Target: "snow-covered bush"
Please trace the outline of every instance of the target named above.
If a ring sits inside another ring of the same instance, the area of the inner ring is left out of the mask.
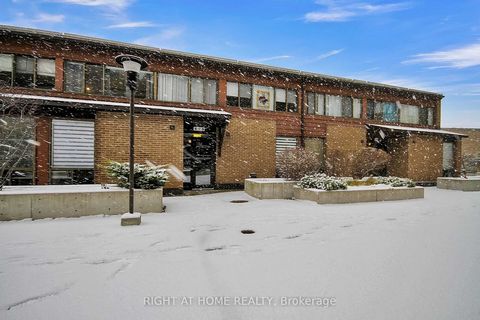
[[[168,179],[168,175],[166,169],[160,166],[150,166],[139,164],[134,164],[134,175],[135,181],[134,188],[149,189],[156,189],[165,185],[165,184]],[[111,177],[117,180],[118,186],[126,188],[129,188],[129,163],[122,163],[111,161],[107,167],[107,174]]]
[[[383,150],[371,147],[365,147],[356,152],[352,158],[352,173],[354,178],[361,178],[372,175],[380,175],[387,170],[386,169],[387,164],[390,160],[390,155]]]
[[[415,183],[411,180],[407,178],[392,177],[388,176],[390,177],[378,177],[377,180],[377,184],[384,184],[389,185],[393,187],[405,187],[403,186],[410,187],[415,187]]]
[[[317,155],[313,152],[306,150],[302,148],[296,148],[294,149],[289,149],[283,152],[278,156],[277,163],[277,167],[278,175],[283,178],[296,181],[308,174],[318,173],[321,169],[321,164],[319,159]]]
[[[303,188],[311,188],[325,190],[343,190],[347,189],[347,183],[342,179],[334,177],[328,176],[322,173],[316,173],[318,174],[306,175],[300,179],[298,185]]]

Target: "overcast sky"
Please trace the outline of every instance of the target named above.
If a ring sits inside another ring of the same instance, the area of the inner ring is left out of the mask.
[[[14,0],[0,0],[0,24],[4,24],[73,33],[147,45],[254,62],[364,80],[374,81],[443,93],[442,127],[480,127],[480,0],[441,1],[427,0],[422,1],[336,0],[207,1],[71,0],[46,0],[36,1]]]

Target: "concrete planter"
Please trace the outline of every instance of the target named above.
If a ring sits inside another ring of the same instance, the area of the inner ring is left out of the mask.
[[[293,199],[293,188],[297,182],[295,181],[289,181],[282,178],[253,178],[249,179],[245,179],[245,192],[251,196],[260,199]]]
[[[16,220],[30,218],[34,219],[68,217],[75,217],[104,214],[109,215],[122,214],[128,211],[128,190],[117,187],[111,187],[108,189],[102,189],[100,185],[70,185],[68,186],[45,186],[5,187],[3,191],[0,191],[0,220]],[[152,190],[147,190],[135,189],[135,211],[140,213],[157,212],[163,212],[163,188]]]
[[[314,201],[320,204],[334,204],[349,203],[368,202],[411,199],[424,198],[424,188],[420,187],[409,188],[407,187],[400,187],[396,188],[390,187],[382,187],[376,186],[371,189],[354,189],[340,190],[326,191],[314,189],[306,189],[296,186],[294,188],[294,198],[297,199]]]
[[[441,189],[446,189],[466,191],[480,191],[480,176],[469,176],[467,179],[458,177],[441,177],[437,178],[437,187]]]

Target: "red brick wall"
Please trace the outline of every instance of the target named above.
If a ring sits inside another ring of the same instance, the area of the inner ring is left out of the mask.
[[[45,185],[49,183],[50,158],[51,136],[51,118],[44,117],[40,117],[36,119],[36,140],[41,144],[35,147],[35,184],[41,185]]]

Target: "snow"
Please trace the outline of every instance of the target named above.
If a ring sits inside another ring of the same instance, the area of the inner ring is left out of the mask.
[[[439,134],[448,135],[452,135],[456,136],[467,137],[467,135],[461,133],[457,133],[449,131],[436,129],[419,128],[413,127],[400,126],[388,125],[368,124],[368,126],[378,127],[381,128],[393,130],[406,131],[420,132],[427,133]],[[384,138],[384,134],[381,130],[380,133],[383,139]]]
[[[129,107],[131,104],[125,103],[106,101],[92,100],[78,99],[57,97],[47,96],[43,96],[20,94],[10,94],[0,93],[0,97],[24,99],[47,101],[61,102],[76,103],[95,105],[114,106],[119,107]],[[219,115],[230,116],[231,114],[225,111],[200,109],[184,108],[161,106],[153,105],[149,105],[135,104],[135,108],[153,109],[176,112],[188,112],[202,114],[215,114]]]
[[[129,191],[125,188],[118,187],[114,184],[106,184],[104,189],[101,184],[85,184],[83,185],[46,185],[24,186],[5,186],[2,190],[0,194],[1,195],[35,194],[54,193],[80,193],[87,192],[89,193],[96,192]]]
[[[168,213],[160,214],[143,214],[141,226],[125,228],[120,226],[119,216],[29,220],[0,223],[0,319],[64,319],[66,314],[69,319],[377,319],[478,319],[480,312],[478,300],[480,293],[480,193],[425,188],[425,199],[339,205],[319,205],[310,201],[290,200],[257,200],[240,191],[197,196],[164,198]],[[334,299],[333,306],[294,306],[300,297]],[[241,301],[254,302],[260,299],[267,305],[241,305]],[[255,234],[241,234],[244,229],[254,230]],[[250,201],[246,203],[230,203],[242,199]],[[281,305],[286,299],[290,297],[289,305]]]
[[[121,219],[136,219],[141,217],[141,213],[135,212],[131,213],[125,213],[121,215]]]

